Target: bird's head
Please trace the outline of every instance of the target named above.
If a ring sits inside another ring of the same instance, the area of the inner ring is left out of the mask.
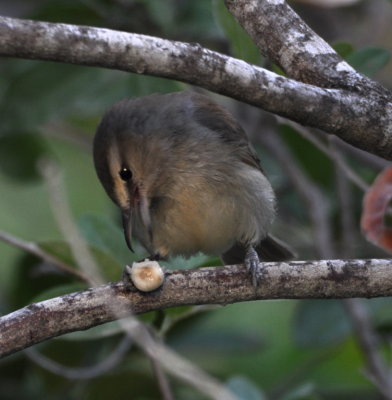
[[[102,184],[109,196],[121,209],[125,239],[129,248],[133,251],[131,242],[132,234],[132,221],[136,216],[141,223],[149,241],[152,242],[152,233],[150,209],[151,203],[168,183],[165,179],[165,142],[160,135],[155,134],[156,127],[147,125],[146,121],[152,120],[145,114],[149,111],[137,100],[124,100],[114,105],[106,114],[98,127],[93,146],[95,168]]]

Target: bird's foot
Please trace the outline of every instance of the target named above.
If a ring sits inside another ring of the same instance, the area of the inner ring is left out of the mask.
[[[122,273],[122,279],[121,279],[127,291],[135,292],[137,290],[133,283],[131,279],[132,267],[132,265],[126,265]]]
[[[258,255],[254,248],[250,246],[246,251],[245,260],[244,262],[247,269],[251,275],[252,283],[254,287],[257,287],[261,279],[262,273],[262,268]]]

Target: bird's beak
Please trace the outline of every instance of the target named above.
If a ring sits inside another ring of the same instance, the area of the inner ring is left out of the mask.
[[[139,210],[140,216],[150,242],[152,245],[152,232],[151,219],[148,199],[145,193],[141,191],[140,201],[138,205],[139,206]]]
[[[149,207],[149,203],[148,199],[146,195],[143,191],[137,191],[137,195],[132,198],[131,204],[128,208],[123,210],[122,215],[123,228],[126,242],[129,249],[134,252],[131,241],[132,239],[132,217],[134,212],[139,217],[143,225],[148,238],[152,245],[152,234],[151,219]]]
[[[131,251],[134,252],[132,245],[131,238],[132,240],[132,208],[127,208],[129,209],[123,210],[122,217],[123,227],[126,244]]]

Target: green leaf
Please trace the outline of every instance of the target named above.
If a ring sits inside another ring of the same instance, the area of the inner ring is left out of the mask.
[[[311,142],[300,135],[295,129],[290,126],[284,125],[280,125],[279,131],[284,139],[289,145],[296,158],[301,165],[304,171],[308,174],[310,178],[328,189],[332,189],[332,187],[335,183],[335,179],[333,165],[330,159],[322,152],[314,146]],[[315,164],[319,167],[314,168]]]
[[[346,59],[350,54],[354,52],[354,48],[352,44],[347,42],[337,42],[332,46],[335,51],[343,58]]]
[[[43,2],[37,3],[33,10],[32,18],[34,19],[48,21],[65,23],[89,25],[93,26],[98,24],[102,21],[98,18],[97,9],[93,6],[89,6],[89,2],[91,4],[94,2],[85,1],[87,2],[79,1],[57,0],[54,2]]]
[[[62,120],[69,117],[82,118],[94,116],[115,101],[131,94],[136,96],[158,91],[169,91],[179,87],[178,83],[158,78],[153,78],[117,71],[112,71],[96,68],[83,68],[64,64],[45,62],[37,62],[32,63],[18,60],[11,60],[0,71],[5,68],[18,71],[11,76],[10,83],[2,81],[4,87],[2,93],[3,100],[0,104],[0,114],[7,117],[1,121],[2,131],[8,131],[18,129],[26,131],[34,128],[51,120]],[[79,91],[83,87],[83,94]],[[25,68],[20,67],[21,63]]]
[[[75,105],[73,100],[77,98],[77,94],[84,81],[79,79],[84,75],[87,80],[87,72],[69,65],[43,62],[36,62],[33,64],[28,64],[30,67],[20,71],[18,75],[14,77],[7,89],[3,95],[6,100],[1,103],[0,112],[8,117],[2,124],[8,124],[8,128],[17,126],[25,130],[30,129],[36,126],[40,123],[46,122],[49,118],[54,119],[64,115],[69,109],[74,107]]]
[[[165,268],[176,269],[184,269],[197,268],[205,265],[212,258],[202,253],[198,253],[188,258],[186,258],[179,256],[172,257],[166,261],[160,261],[161,266]]]
[[[37,300],[37,296],[51,288],[69,284],[75,282],[75,278],[69,275],[65,274],[61,271],[55,268],[51,268],[35,256],[28,253],[23,253],[22,257],[18,257],[18,261],[14,267],[13,271],[14,277],[11,284],[10,291],[10,305],[15,309],[30,303],[32,298],[33,299]]]
[[[45,143],[39,135],[35,133],[23,133],[13,132],[0,137],[0,170],[11,179],[18,181],[22,183],[34,182],[40,179],[40,175],[37,168],[37,161],[41,158],[49,151]]]
[[[217,330],[205,332],[200,332],[195,333],[191,330],[187,331],[186,334],[180,337],[176,336],[174,345],[179,348],[198,353],[202,352],[212,354],[233,354],[254,352],[262,348],[264,341],[258,332],[246,332],[239,330],[233,329],[230,331],[225,331]]]
[[[150,17],[152,17],[155,22],[163,29],[172,26],[175,20],[176,3],[168,1],[163,7],[161,2],[152,1],[148,1],[144,0],[144,3],[147,8],[149,12]]]
[[[17,307],[23,306],[32,301],[40,301],[44,299],[83,289],[86,287],[86,283],[79,283],[74,276],[70,275],[55,267],[50,266],[31,254],[24,254],[21,258],[15,269],[15,273],[14,285],[11,289],[12,296],[11,300],[11,304]],[[105,281],[116,281],[121,279],[122,271],[122,266],[114,259],[109,255],[97,249],[90,247],[91,252]],[[58,240],[59,241],[48,241],[37,243],[40,248],[49,254],[72,267],[74,266],[75,270],[79,270],[70,250],[70,246],[66,242]]]
[[[165,313],[164,318],[168,318],[167,317],[175,319],[180,318],[184,315],[191,313],[191,310],[195,307],[200,307],[198,306],[180,306],[176,307],[171,307],[162,311]]]
[[[227,9],[223,0],[213,0],[213,6],[214,16],[217,23],[222,29],[229,41],[231,46],[233,55],[250,63],[259,65],[263,63],[263,60],[257,47],[248,35],[238,23]]]
[[[295,314],[294,327],[294,337],[297,344],[303,347],[313,347],[333,345],[344,340],[351,332],[351,327],[341,303],[339,300],[304,300],[299,303]]]
[[[266,397],[262,391],[255,384],[245,377],[239,375],[230,378],[226,384],[227,388],[231,391],[241,400],[266,400]]]
[[[383,48],[373,47],[369,47],[359,50],[355,51],[349,55],[346,59],[348,63],[352,65],[356,70],[370,77],[374,76],[378,72],[389,62],[390,58],[390,52]]]
[[[109,254],[97,248],[90,246],[89,249],[105,280],[113,281],[120,280],[123,267],[118,261]],[[60,260],[70,265],[78,266],[78,262],[73,257],[69,244],[63,241],[48,241],[39,243],[39,247]]]
[[[392,298],[379,298],[377,299],[373,299],[369,300],[366,304],[371,312],[371,316],[376,326],[378,331],[389,336],[392,331],[392,314],[391,316]]]
[[[283,76],[287,76],[287,75],[283,70],[282,68],[277,65],[273,63],[272,66],[271,70],[277,74]]]
[[[133,253],[127,248],[122,229],[109,218],[95,214],[85,214],[80,217],[78,223],[79,229],[88,243],[94,247],[110,255],[121,263],[124,264],[129,264],[138,260],[140,260],[140,256]]]
[[[306,383],[296,388],[289,393],[280,400],[316,400],[320,399],[320,397],[316,395],[314,389],[314,385],[311,383]]]
[[[213,305],[201,305],[197,306],[188,306],[172,307],[165,310],[159,311],[160,315],[160,320],[155,322],[159,322],[158,326],[162,335],[166,335],[168,331],[173,328],[181,322],[201,315],[207,312],[214,310],[220,306]]]

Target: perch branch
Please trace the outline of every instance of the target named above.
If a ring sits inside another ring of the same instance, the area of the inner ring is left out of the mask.
[[[347,142],[388,159],[392,159],[392,107],[391,96],[374,89],[361,93],[342,89],[322,88],[283,77],[267,70],[204,48],[199,45],[172,41],[154,37],[99,28],[0,17],[0,55],[3,56],[52,61],[82,65],[96,66],[174,79],[200,86],[215,92],[229,96],[306,125],[316,127],[337,135]]]
[[[0,357],[4,356],[51,338],[71,331],[82,330],[128,315],[130,311],[136,314],[182,305],[221,304],[264,299],[380,297],[392,295],[392,260],[373,259],[371,260],[339,260],[299,261],[287,263],[264,263],[262,283],[257,289],[252,286],[247,270],[241,265],[218,267],[209,267],[192,270],[174,271],[167,271],[164,285],[161,289],[147,294],[125,286],[122,282],[112,283],[33,304],[0,318]]]

